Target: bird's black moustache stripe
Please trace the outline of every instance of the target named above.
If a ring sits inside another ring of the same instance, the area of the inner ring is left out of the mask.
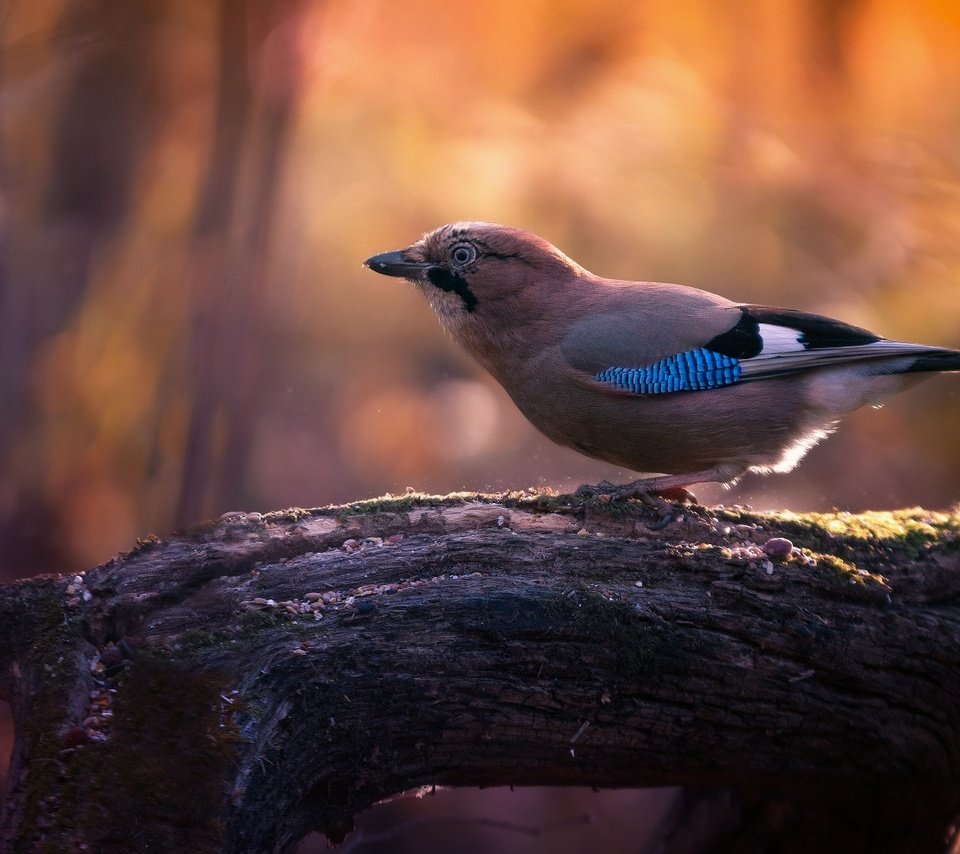
[[[467,312],[473,312],[478,302],[467,281],[461,276],[442,267],[435,266],[428,268],[427,277],[432,284],[445,291],[455,293],[462,299]]]

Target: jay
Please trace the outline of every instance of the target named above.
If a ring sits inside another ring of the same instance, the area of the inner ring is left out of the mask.
[[[850,411],[908,387],[934,372],[960,371],[960,350],[894,341],[826,316],[768,306],[736,303],[713,293],[681,285],[606,279],[589,272],[542,238],[518,229],[482,222],[458,222],[438,228],[404,249],[372,256],[363,263],[376,273],[409,279],[419,288],[449,334],[500,382],[526,417],[551,440],[596,458],[652,476],[611,491],[612,496],[645,498],[702,482],[731,483],[748,471],[788,471]]]

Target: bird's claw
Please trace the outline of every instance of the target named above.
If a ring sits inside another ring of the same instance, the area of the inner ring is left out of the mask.
[[[602,496],[609,496],[611,499],[618,498],[619,488],[611,482],[605,480],[595,485],[585,484],[577,488],[574,494],[578,497],[595,498]]]
[[[585,498],[602,498],[607,501],[615,501],[633,498],[649,507],[658,514],[658,519],[645,524],[649,530],[662,530],[677,518],[675,503],[697,503],[696,497],[688,490],[682,487],[646,490],[642,488],[642,483],[629,484],[619,487],[606,480],[594,485],[582,485],[576,490],[575,496]]]
[[[651,502],[650,506],[657,510],[661,511],[660,517],[655,521],[644,523],[648,530],[657,531],[666,527],[676,519],[675,508],[667,502],[663,502],[662,506],[658,507]]]
[[[651,490],[648,494],[661,498],[668,502],[676,504],[699,504],[697,497],[689,490],[684,487],[670,487],[672,488],[657,489]]]

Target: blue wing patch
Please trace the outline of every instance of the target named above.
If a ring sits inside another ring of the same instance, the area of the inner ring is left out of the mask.
[[[738,359],[704,348],[669,356],[653,364],[639,368],[610,367],[597,373],[595,379],[609,384],[618,389],[640,394],[653,394],[684,391],[694,391],[724,387],[738,382],[742,370]]]

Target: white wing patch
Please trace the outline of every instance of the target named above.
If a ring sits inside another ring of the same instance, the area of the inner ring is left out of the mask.
[[[806,349],[801,342],[802,333],[795,329],[773,324],[759,323],[757,331],[762,341],[762,355],[767,356],[779,353],[802,351]]]

